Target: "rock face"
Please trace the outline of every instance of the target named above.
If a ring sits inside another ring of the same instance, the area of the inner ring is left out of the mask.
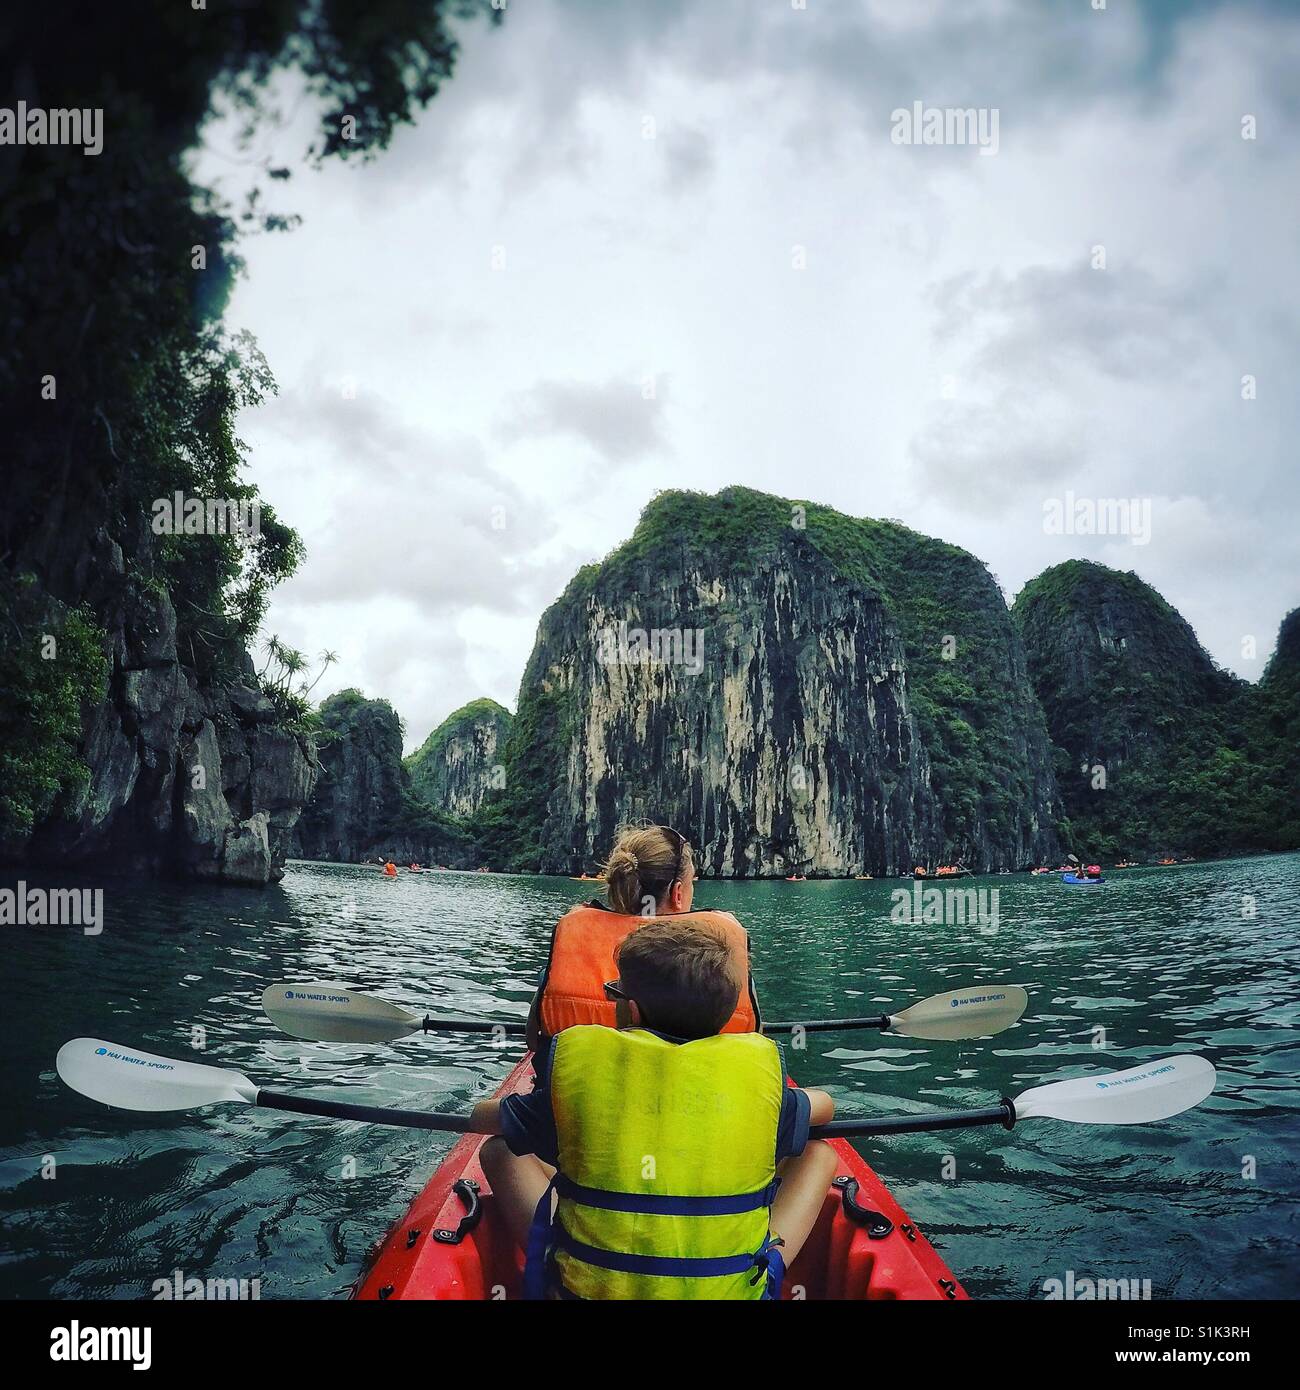
[[[1121,765],[1140,752],[1160,752],[1188,708],[1204,702],[1220,703],[1236,694],[1236,681],[1217,670],[1188,623],[1139,577],[1090,562],[1072,561],[1051,568],[1024,586],[1012,609],[1024,635],[1031,675],[1047,715],[1050,732],[1072,757]]]
[[[446,814],[428,805],[411,789],[410,778],[402,763],[402,728],[398,715],[386,700],[368,700],[357,690],[347,690],[327,698],[320,707],[321,731],[317,738],[321,777],[296,829],[291,854],[300,858],[348,862],[385,857],[401,862],[441,863],[456,867],[477,866],[476,853],[469,835]]]
[[[470,817],[478,811],[487,793],[504,785],[504,752],[512,721],[509,711],[494,701],[486,698],[473,701],[448,716],[428,737],[418,751],[405,760],[413,789],[432,805],[458,817]]]
[[[1247,726],[1249,744],[1257,771],[1257,797],[1253,838],[1267,848],[1285,850],[1300,847],[1300,607],[1289,612],[1282,622],[1275,651],[1267,665],[1250,708]]]
[[[1012,610],[1024,637],[1031,675],[1059,753],[1060,781],[1076,849],[1091,855],[1200,855],[1292,846],[1300,842],[1295,745],[1287,749],[1287,729],[1296,728],[1297,703],[1286,682],[1294,614],[1284,623],[1277,652],[1258,688],[1216,668],[1186,621],[1142,579],[1089,562],[1071,561],[1045,571],[1022,589]]]
[[[281,878],[288,839],[314,782],[315,762],[309,738],[278,727],[275,709],[257,689],[252,663],[243,652],[241,678],[203,688],[178,657],[175,614],[168,593],[129,582],[119,548],[101,534],[98,555],[102,566],[95,579],[110,671],[107,697],[85,710],[81,754],[90,772],[85,784],[60,799],[24,842],[5,844],[6,856],[33,862],[143,874],[180,875],[247,884],[263,884]],[[50,599],[51,612],[64,606]]]
[[[1300,687],[1300,607],[1287,613],[1281,624],[1275,650],[1266,667],[1261,680],[1261,687],[1280,693],[1294,694]]]
[[[1020,642],[995,581],[973,557],[889,523],[861,521],[735,487],[714,496],[664,493],[647,508],[631,540],[602,564],[584,569],[541,620],[509,744],[509,785],[487,808],[503,831],[499,856],[515,866],[574,872],[597,861],[624,823],[647,820],[673,824],[690,837],[702,872],[727,876],[894,874],[959,859],[978,870],[1016,866],[1058,853],[1054,827],[1059,810],[1045,729],[1027,680]]]

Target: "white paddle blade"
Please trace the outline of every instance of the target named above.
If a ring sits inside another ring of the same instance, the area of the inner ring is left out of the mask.
[[[135,1111],[172,1111],[231,1101],[255,1103],[258,1089],[249,1078],[237,1071],[167,1058],[125,1047],[99,1039],[81,1038],[64,1043],[57,1056],[56,1067],[60,1079],[79,1093],[110,1106]]]
[[[1217,1078],[1213,1065],[1201,1056],[1186,1054],[1149,1062],[1124,1071],[1096,1074],[1031,1089],[1015,1099],[1017,1120],[1032,1116],[1060,1119],[1077,1123],[1120,1125],[1156,1122],[1196,1106],[1213,1092]]]
[[[927,998],[891,1017],[891,1029],[905,1036],[927,1039],[951,1040],[988,1036],[1004,1031],[1019,1019],[1027,1006],[1029,996],[1022,987],[1014,985],[995,985],[969,988]]]
[[[341,985],[325,983],[288,984],[278,983],[267,988],[262,995],[263,1008],[271,1020],[286,1033],[299,1039],[333,1042],[373,1042],[394,1040],[421,1029],[422,1019],[387,1001],[359,993]]]

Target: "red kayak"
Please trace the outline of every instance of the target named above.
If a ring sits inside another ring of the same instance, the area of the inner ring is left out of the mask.
[[[352,1293],[358,1299],[488,1300],[521,1297],[523,1255],[494,1217],[492,1194],[477,1158],[484,1136],[462,1136],[386,1239]],[[841,1162],[816,1227],[785,1279],[783,1297],[814,1300],[967,1299],[965,1289],[864,1160],[844,1140],[831,1140]],[[534,1076],[530,1055],[510,1072],[497,1094],[505,1095],[530,1090]]]

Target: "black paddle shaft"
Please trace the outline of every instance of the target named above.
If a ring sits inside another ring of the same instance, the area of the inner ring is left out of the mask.
[[[507,1036],[524,1036],[527,1025],[518,1021],[498,1021],[475,1019],[437,1018],[426,1016],[421,1024],[424,1032],[433,1032],[450,1031],[473,1033],[493,1033],[499,1030]]]
[[[872,1017],[810,1020],[803,1022],[775,1022],[762,1025],[761,1031],[766,1034],[791,1033],[797,1029],[807,1032],[825,1032],[871,1028],[885,1030],[891,1025],[888,1014]],[[523,1036],[526,1025],[518,1021],[496,1021],[476,1019],[440,1018],[426,1016],[422,1023],[422,1031],[427,1032],[495,1033],[499,1030],[506,1036]]]
[[[782,1033],[791,1033],[798,1029],[808,1032],[822,1032],[871,1028],[885,1030],[890,1027],[890,1017],[886,1015],[871,1017],[810,1020],[802,1022],[784,1022],[766,1023],[761,1026],[763,1034]]]
[[[998,1105],[974,1110],[959,1112],[943,1112],[872,1119],[852,1119],[834,1120],[824,1125],[812,1127],[809,1132],[811,1138],[824,1139],[881,1136],[904,1133],[940,1131],[999,1123],[1009,1131],[1017,1121],[1014,1102],[1004,1097]]]
[[[378,1124],[461,1133],[471,1132],[470,1115],[444,1112],[421,1112],[346,1103],[259,1089],[256,1102],[258,1106],[297,1113]]]
[[[260,1106],[289,1112],[386,1125],[462,1133],[472,1132],[469,1115],[444,1112],[421,1112],[353,1104],[259,1089],[256,1102]],[[1014,1102],[1005,1098],[996,1106],[961,1112],[943,1112],[876,1119],[845,1119],[814,1127],[809,1132],[811,1138],[839,1138],[862,1137],[963,1128],[998,1123],[1010,1130],[1016,1122]]]

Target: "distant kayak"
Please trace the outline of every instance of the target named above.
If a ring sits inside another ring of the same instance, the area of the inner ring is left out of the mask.
[[[1077,885],[1098,884],[1104,882],[1104,878],[1100,876],[1095,877],[1084,875],[1081,876],[1071,872],[1062,874],[1062,883]]]

